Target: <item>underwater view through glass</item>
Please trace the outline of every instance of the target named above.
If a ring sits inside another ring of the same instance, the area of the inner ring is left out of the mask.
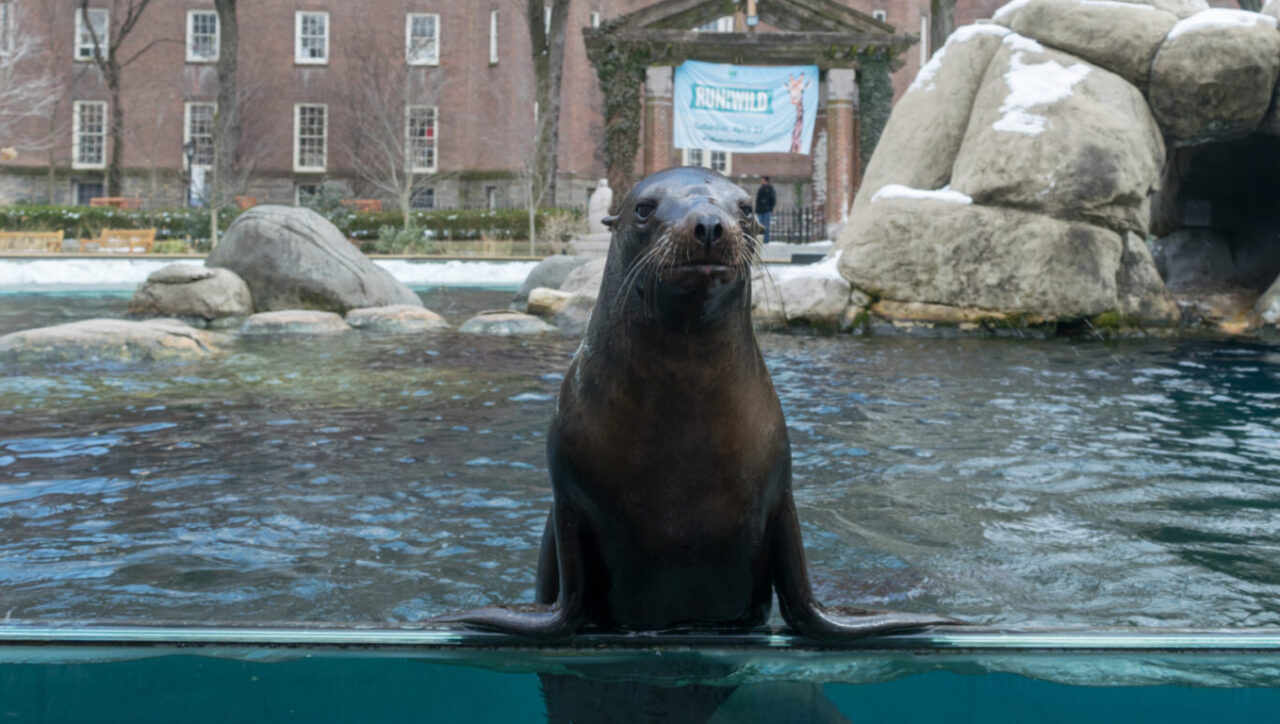
[[[455,327],[480,310],[506,307],[511,290],[435,287],[419,294],[454,326],[445,332],[404,336],[352,332],[322,339],[236,340],[221,357],[188,363],[9,365],[0,370],[0,596],[8,621],[93,622],[407,624],[440,613],[496,602],[532,601],[537,550],[551,497],[543,444],[548,420],[578,338],[558,335],[501,338],[460,334]],[[1256,341],[1118,341],[826,336],[761,332],[760,343],[786,413],[794,456],[795,495],[817,593],[828,603],[943,613],[982,625],[1213,627],[1280,626],[1280,532],[1273,523],[1280,498],[1280,346]],[[124,317],[126,294],[84,292],[5,295],[0,302],[0,333],[93,317]]]

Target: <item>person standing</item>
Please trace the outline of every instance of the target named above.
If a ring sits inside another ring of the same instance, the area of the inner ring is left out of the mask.
[[[776,194],[768,176],[763,176],[761,185],[757,192],[756,197],[755,213],[759,222],[764,227],[763,243],[768,243],[771,223],[772,212],[776,204]]]

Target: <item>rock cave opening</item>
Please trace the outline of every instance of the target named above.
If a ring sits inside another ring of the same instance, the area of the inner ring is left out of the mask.
[[[1191,304],[1198,317],[1228,321],[1248,314],[1260,296],[1280,278],[1280,137],[1255,133],[1243,139],[1171,149],[1166,165],[1161,191],[1152,199],[1153,256],[1168,289],[1184,306]]]

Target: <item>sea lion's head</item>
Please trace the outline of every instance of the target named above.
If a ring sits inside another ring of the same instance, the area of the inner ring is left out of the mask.
[[[706,168],[682,167],[657,172],[636,184],[624,199],[617,215],[606,218],[603,222],[614,230],[602,299],[608,294],[625,307],[635,305],[649,312],[685,309],[702,317],[733,305],[749,307],[750,267],[758,252],[757,228],[750,195],[722,174]]]

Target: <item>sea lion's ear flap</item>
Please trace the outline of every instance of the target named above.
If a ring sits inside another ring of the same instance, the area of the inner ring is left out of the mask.
[[[763,223],[760,222],[758,218],[753,215],[751,218],[754,224],[754,233],[758,234],[762,234],[767,230]]]
[[[605,226],[610,229],[615,229],[619,219],[619,215],[612,215],[604,217],[600,222]]]

